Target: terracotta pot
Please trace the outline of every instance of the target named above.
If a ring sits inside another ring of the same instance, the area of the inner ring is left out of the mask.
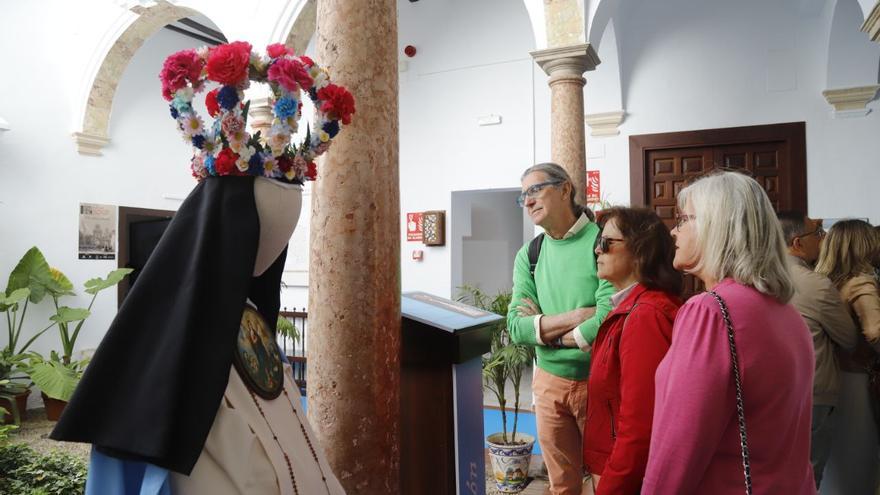
[[[47,419],[51,421],[58,421],[68,402],[48,397],[45,393],[41,393],[45,408]]]
[[[27,401],[30,394],[30,390],[26,390],[26,391],[16,395],[15,400],[19,412],[20,420],[23,421],[26,419],[26,411]],[[13,416],[11,410],[11,406],[7,399],[0,399],[0,405],[10,412],[3,417],[3,424],[9,424],[13,423]]]
[[[536,439],[529,435],[517,432],[515,440],[520,443],[512,445],[502,444],[502,433],[493,434],[487,437],[493,473],[497,489],[503,493],[518,493],[524,489],[528,482],[527,475],[533,447]]]

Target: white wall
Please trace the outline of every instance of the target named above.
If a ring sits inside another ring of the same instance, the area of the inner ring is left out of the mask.
[[[537,159],[544,160],[549,157],[549,92],[544,74],[534,65],[529,54],[535,44],[526,10],[522,3],[505,0],[486,0],[478,2],[450,0],[399,4],[399,44],[401,49],[408,44],[416,46],[419,54],[408,60],[408,69],[400,77],[400,150],[402,259],[402,287],[404,291],[421,290],[446,297],[454,295],[451,285],[451,247],[424,247],[424,261],[412,262],[409,257],[414,244],[405,241],[405,213],[429,210],[450,210],[450,191],[498,188],[519,188],[519,174]],[[489,114],[502,115],[502,125],[477,126],[477,117]]]
[[[0,76],[0,93],[5,95],[0,111],[13,127],[0,142],[0,211],[5,220],[0,228],[0,277],[6,277],[26,250],[35,245],[42,250],[50,264],[64,272],[73,282],[79,294],[62,302],[73,307],[89,303],[81,288],[88,278],[103,276],[116,267],[117,261],[77,260],[78,203],[88,202],[175,210],[181,202],[163,198],[167,195],[184,197],[195,183],[187,171],[191,148],[181,141],[161,95],[158,73],[165,55],[200,43],[163,29],[135,54],[117,89],[110,128],[112,140],[103,157],[79,156],[70,137],[75,88],[81,74],[75,71],[91,54],[74,50],[80,30],[88,31],[88,26],[79,26],[76,32],[70,32],[70,20],[78,17],[73,12],[45,15],[45,2],[14,2],[6,6],[0,24],[0,42],[7,67],[19,67]],[[117,309],[115,288],[100,294],[76,345],[79,350],[96,347]],[[32,332],[48,321],[50,300],[28,310],[26,326]],[[44,353],[61,347],[55,330],[41,337],[32,348]],[[67,9],[66,2],[53,2],[50,8]]]
[[[859,119],[834,119],[820,92],[826,88],[829,29],[836,2],[828,2],[822,10],[798,14],[794,2],[669,0],[665,2],[635,1],[623,2],[616,25],[616,36],[620,42],[624,108],[628,114],[618,137],[587,139],[591,157],[601,147],[604,155],[588,160],[588,168],[601,170],[604,191],[613,203],[629,203],[629,135],[798,121],[807,122],[807,155],[809,215],[816,217],[858,216],[880,221],[880,205],[873,199],[875,186],[880,180],[880,114],[880,104],[875,100],[868,107],[876,111]],[[852,58],[866,51],[875,55],[852,59],[851,63],[876,67],[880,45],[864,46],[867,41],[864,35],[838,36],[837,41]],[[585,94],[588,108],[595,106],[592,102],[616,98],[613,90],[598,93],[588,83]],[[876,69],[872,78],[860,84],[876,84]]]
[[[451,235],[449,241],[451,249],[451,287],[455,296],[462,285],[477,287],[487,294],[492,295],[512,288],[512,268],[515,256],[523,244],[523,211],[515,203],[520,189],[506,190],[460,191],[452,192],[452,206],[449,218]],[[404,256],[403,263],[409,262],[408,257]]]

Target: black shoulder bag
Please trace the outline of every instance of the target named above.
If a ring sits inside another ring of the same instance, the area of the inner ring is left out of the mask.
[[[752,484],[750,468],[749,451],[747,440],[746,426],[741,378],[738,365],[737,352],[734,336],[734,332],[728,309],[723,299],[714,291],[707,292],[716,300],[720,307],[723,319],[727,330],[729,346],[732,362],[732,369],[735,383],[736,393],[736,404],[744,474],[746,494],[752,495]]]

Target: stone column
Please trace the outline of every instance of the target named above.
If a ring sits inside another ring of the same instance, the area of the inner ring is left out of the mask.
[[[313,183],[309,273],[308,392],[308,416],[333,469],[348,494],[399,494],[400,362],[400,226],[398,148],[397,4],[395,0],[318,0],[316,36],[317,62],[328,69],[332,80],[350,89],[357,101],[352,123],[339,133],[319,168],[318,180]]]
[[[582,74],[593,69],[600,63],[598,56],[592,46],[588,43],[571,46],[553,48],[531,52],[533,58],[549,77],[549,85],[551,89],[551,159],[565,168],[574,182],[577,193],[577,201],[581,204],[585,204],[586,166],[586,156],[583,89],[586,81]]]

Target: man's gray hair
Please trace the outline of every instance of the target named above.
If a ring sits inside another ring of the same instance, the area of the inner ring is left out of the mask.
[[[795,293],[781,227],[766,193],[755,180],[743,174],[734,172],[722,172],[705,176],[681,190],[678,196],[679,209],[684,210],[689,202],[695,216],[696,240],[700,258],[696,265],[687,271],[701,272],[719,281],[730,276],[742,284],[750,286],[765,294],[773,296],[782,303],[787,303]]]
[[[781,211],[777,213],[777,217],[780,222],[783,232],[784,239],[787,246],[791,246],[795,238],[805,233],[806,226],[805,215],[802,211],[791,210],[789,211]]]
[[[575,185],[568,174],[563,167],[555,163],[549,162],[544,162],[532,166],[526,169],[521,176],[521,181],[529,174],[537,172],[542,172],[547,175],[548,180],[557,181],[561,183],[567,182],[571,188],[570,203],[572,211],[577,219],[584,212],[591,221],[595,221],[595,215],[589,207],[576,203],[576,190]]]

